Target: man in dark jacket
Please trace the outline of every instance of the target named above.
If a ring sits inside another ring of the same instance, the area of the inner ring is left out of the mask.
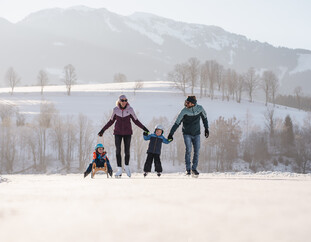
[[[197,104],[196,96],[188,96],[185,102],[185,108],[181,111],[169,133],[168,138],[169,142],[173,140],[173,135],[181,123],[183,123],[182,131],[183,133],[184,141],[186,148],[185,158],[186,170],[186,174],[190,175],[192,170],[192,175],[196,177],[200,174],[197,170],[199,156],[200,144],[200,117],[202,120],[204,125],[205,131],[205,137],[208,138],[209,134],[209,130],[207,116],[205,111],[203,107]],[[192,164],[192,168],[190,160],[191,156],[192,144],[194,149],[194,154]]]

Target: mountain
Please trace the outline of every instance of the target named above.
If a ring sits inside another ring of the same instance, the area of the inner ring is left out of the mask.
[[[191,57],[197,57],[202,61],[214,59],[226,67],[235,69],[239,72],[245,72],[249,67],[253,66],[260,72],[266,69],[273,69],[280,78],[283,92],[291,92],[295,86],[301,85],[306,93],[311,93],[311,51],[281,47],[275,47],[269,44],[250,40],[243,36],[227,32],[219,27],[179,22],[146,13],[138,13],[128,16],[123,16],[110,12],[105,9],[95,9],[82,6],[78,6],[65,9],[56,8],[43,10],[31,14],[16,24],[6,24],[0,19],[0,30],[2,37],[0,41],[1,54],[0,59],[0,76],[4,74],[8,66],[13,66],[20,75],[24,83],[35,83],[38,70],[45,68],[51,75],[51,82],[55,83],[59,82],[63,67],[69,63],[73,64],[76,68],[80,82],[108,82],[112,80],[114,74],[120,72],[125,74],[129,80],[165,80],[167,72],[173,69],[175,64],[187,61]]]

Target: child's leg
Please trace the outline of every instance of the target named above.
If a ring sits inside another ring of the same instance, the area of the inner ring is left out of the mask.
[[[160,155],[156,154],[154,156],[155,167],[155,171],[159,173],[163,172],[162,171],[162,167],[160,157]]]
[[[144,172],[151,172],[151,168],[153,160],[153,154],[149,153],[148,153],[146,161],[144,167]]]
[[[92,167],[93,163],[94,162],[90,163],[86,171],[84,172],[87,174],[88,174],[92,171]]]
[[[106,161],[108,170],[112,170],[112,168],[109,161]]]

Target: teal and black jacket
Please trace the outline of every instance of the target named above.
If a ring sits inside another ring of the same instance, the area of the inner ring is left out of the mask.
[[[208,122],[206,113],[204,109],[201,105],[196,104],[196,105],[190,108],[186,108],[182,109],[182,110],[178,116],[176,121],[171,129],[169,135],[173,135],[181,123],[183,123],[183,125],[182,130],[183,134],[195,136],[200,134],[200,118],[202,119],[205,129],[208,129]]]

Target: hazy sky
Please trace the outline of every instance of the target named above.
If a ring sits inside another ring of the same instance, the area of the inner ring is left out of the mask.
[[[283,46],[293,48],[303,48],[311,50],[311,0],[0,0],[0,16],[12,22],[16,22],[22,19],[30,13],[42,9],[56,7],[66,8],[76,5],[83,5],[96,8],[105,8],[113,12],[123,15],[129,15],[137,11],[150,13],[180,21],[210,25],[215,25],[221,27],[230,32],[244,35],[253,40],[258,40],[262,42],[267,42],[275,46]]]

